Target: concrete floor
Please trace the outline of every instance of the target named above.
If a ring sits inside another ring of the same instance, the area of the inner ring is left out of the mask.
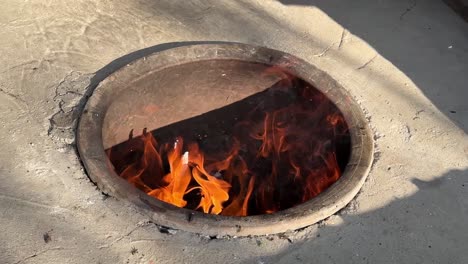
[[[3,0],[0,7],[0,180],[0,263],[468,263],[468,137],[468,25],[440,0],[417,1],[371,0],[344,1],[330,0],[238,0],[198,0],[182,1],[120,0],[70,1],[48,0]],[[141,54],[124,55],[141,49],[154,50],[169,46],[170,41],[234,41],[262,45],[291,53],[307,60],[335,77],[355,98],[366,112],[374,130],[378,149],[374,166],[360,194],[346,209],[322,222],[300,231],[274,236],[251,238],[212,239],[180,231],[163,233],[124,201],[104,197],[88,179],[82,169],[67,135],[66,126],[73,118],[64,114],[51,128],[51,118],[60,114],[60,103],[65,111],[72,111],[81,97],[65,93],[71,89],[83,93],[88,83]]]

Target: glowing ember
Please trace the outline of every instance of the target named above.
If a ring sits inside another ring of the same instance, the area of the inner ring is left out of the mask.
[[[315,197],[339,179],[348,155],[349,137],[347,125],[338,109],[322,94],[302,81],[288,77],[263,92],[231,105],[178,124],[150,132],[144,131],[142,135],[110,148],[106,152],[116,171],[120,176],[149,195],[176,206],[202,211],[206,213],[236,216],[266,214],[289,208]],[[339,154],[344,149],[345,154]]]

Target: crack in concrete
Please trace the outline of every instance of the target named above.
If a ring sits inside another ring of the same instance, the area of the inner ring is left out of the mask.
[[[34,207],[39,207],[54,210],[59,209],[67,211],[71,211],[70,209],[62,207],[49,205],[32,201],[25,199],[11,196],[0,194],[0,199],[11,200],[17,202],[23,203]]]
[[[28,61],[14,65],[5,69],[1,71],[0,72],[2,74],[21,67],[25,67],[25,66],[33,64],[39,62],[36,60],[31,60],[29,61]]]
[[[51,250],[63,250],[66,248],[60,247],[56,247],[52,248],[49,248],[35,253],[18,261],[13,263],[14,264],[18,264],[30,259],[38,256],[47,252]]]
[[[153,223],[150,221],[143,221],[138,223],[137,223],[136,227],[135,227],[126,234],[118,238],[111,242],[112,243],[102,245],[97,248],[99,249],[112,247],[111,246],[114,244],[129,236],[138,229],[142,227],[147,226]]]
[[[76,124],[78,113],[84,106],[87,94],[91,89],[91,82],[92,75],[84,74],[75,71],[71,71],[65,75],[65,76],[55,87],[53,101],[56,102],[55,112],[48,118],[49,126],[46,134],[66,143],[72,144],[74,140],[73,132]]]
[[[377,54],[375,54],[371,59],[356,69],[359,70],[364,69],[366,67],[371,63],[375,60],[374,59],[379,55]]]
[[[15,100],[20,102],[24,104],[26,104],[26,102],[19,96],[4,90],[1,88],[0,87],[0,92]]]
[[[335,42],[333,43],[323,50],[321,53],[314,55],[314,57],[321,57],[327,54],[328,52],[337,42]]]
[[[66,82],[67,78],[69,78],[74,72],[75,71],[71,71],[65,75],[63,79],[59,82],[55,88],[55,96],[53,98],[54,100],[60,95],[58,90],[59,90],[60,87]]]
[[[340,41],[338,47],[338,49],[342,49],[341,48],[344,42],[345,38],[346,35],[347,37],[347,31],[344,27],[343,29]]]
[[[338,45],[337,49],[340,50],[344,43],[344,42],[347,38],[347,33],[348,31],[344,28],[343,28],[340,39],[339,41],[336,41],[331,44],[327,47],[321,52],[312,56],[317,57],[322,57],[326,55],[334,46],[338,44]]]
[[[403,20],[403,17],[408,13],[411,11],[412,11],[413,8],[416,7],[417,3],[417,1],[415,0],[410,7],[407,8],[400,16],[400,20]]]

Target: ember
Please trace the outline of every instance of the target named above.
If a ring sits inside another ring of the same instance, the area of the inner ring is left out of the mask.
[[[109,148],[106,152],[118,175],[149,195],[176,206],[197,210],[207,213],[234,216],[243,216],[274,213],[304,202],[318,195],[338,180],[349,156],[350,139],[346,122],[337,107],[320,92],[302,80],[285,75],[283,79],[264,91],[222,108],[149,132],[145,130],[141,136],[133,137],[131,131],[129,140]]]

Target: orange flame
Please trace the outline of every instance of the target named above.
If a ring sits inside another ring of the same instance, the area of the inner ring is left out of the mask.
[[[181,136],[177,137],[172,145],[166,144],[159,145],[152,133],[148,133],[144,130],[142,136],[130,139],[124,143],[106,150],[107,154],[117,173],[129,182],[149,195],[176,206],[199,210],[205,213],[238,216],[273,213],[306,201],[318,195],[339,179],[341,173],[336,154],[334,136],[347,133],[347,125],[342,115],[322,94],[315,92],[308,86],[299,91],[304,102],[284,105],[274,110],[267,110],[255,107],[245,119],[237,121],[232,130],[230,148],[224,156],[205,153],[197,143],[190,142],[186,144]],[[295,81],[286,73],[278,88],[272,92],[287,93],[283,86],[293,86]],[[274,74],[278,69],[272,68],[267,74]]]
[[[168,185],[148,191],[149,195],[179,207],[185,207],[188,202],[184,199],[184,195],[199,188],[202,197],[197,208],[202,208],[205,213],[219,214],[222,210],[222,203],[229,199],[228,191],[231,186],[227,182],[220,180],[206,172],[204,168],[204,157],[199,151],[198,146],[194,144],[190,146],[189,150],[182,154],[183,144],[183,139],[179,137],[174,144],[173,149],[168,152],[168,159],[170,167],[170,172],[163,177],[162,181]],[[156,142],[150,133],[145,136],[152,139],[145,141],[145,148],[156,149],[152,142]],[[159,157],[159,153],[149,152],[144,152],[145,159],[151,159],[151,156],[146,156],[146,153]],[[199,186],[188,188],[192,178],[197,182]]]

